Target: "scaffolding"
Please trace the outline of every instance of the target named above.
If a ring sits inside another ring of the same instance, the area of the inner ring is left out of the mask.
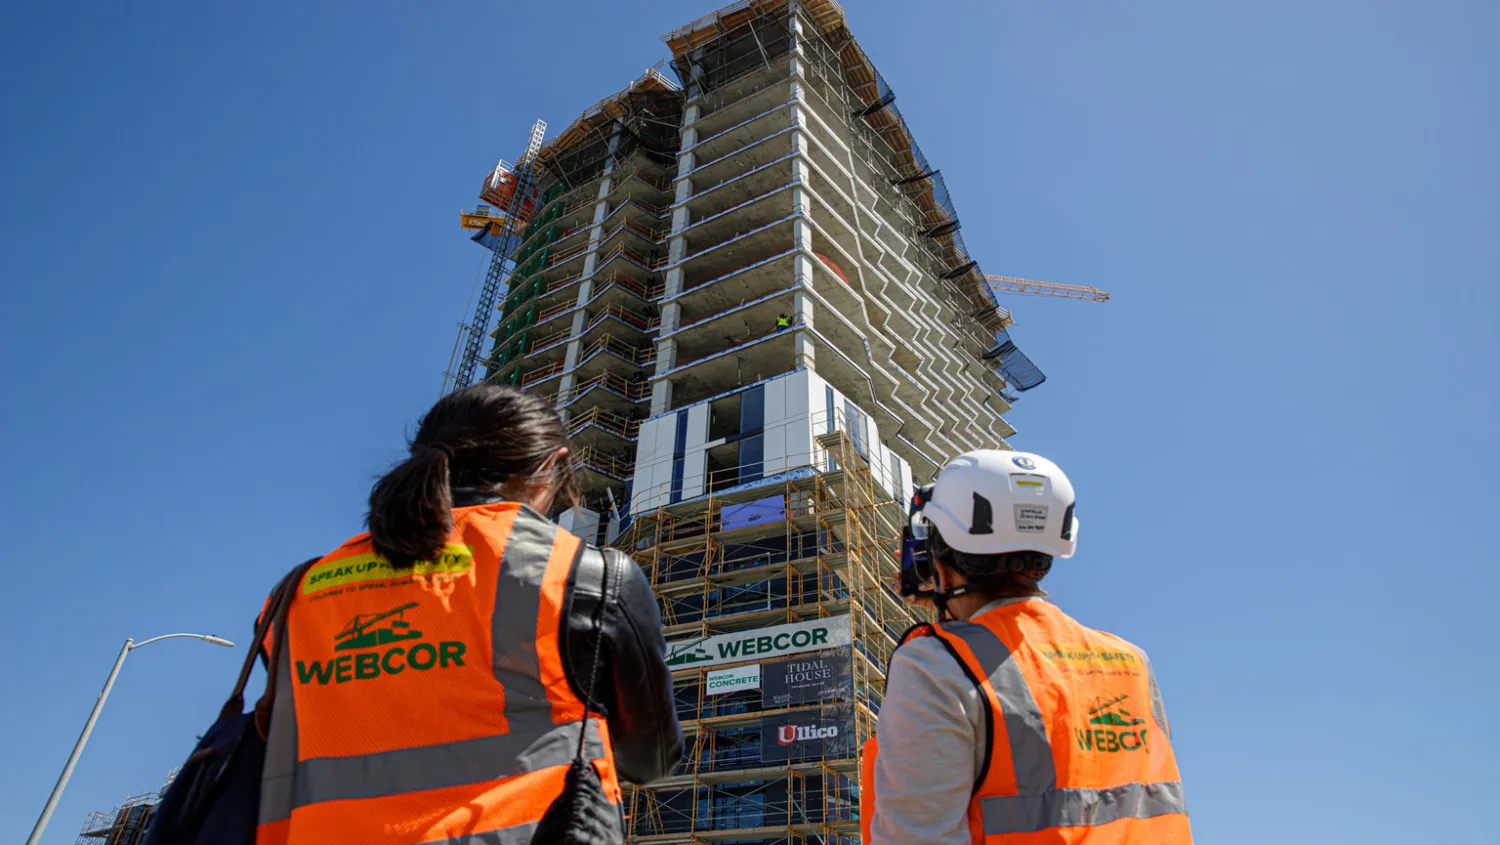
[[[813,414],[814,448],[803,463],[759,484],[741,485],[639,514],[615,544],[632,554],[648,575],[661,608],[669,650],[725,634],[752,636],[770,626],[848,621],[849,644],[789,657],[750,658],[674,670],[674,693],[687,742],[687,758],[675,775],[647,787],[628,790],[628,840],[633,843],[858,843],[858,774],[862,745],[873,733],[883,691],[884,669],[900,636],[917,618],[895,593],[905,504],[879,487],[840,410],[832,415]],[[709,688],[710,675],[726,671],[777,672],[779,666],[805,658],[830,665],[839,683],[810,695],[770,699],[770,687],[723,693]],[[798,725],[836,730],[803,754],[777,730],[799,738]],[[711,490],[739,477],[738,468],[724,468],[705,487]],[[768,760],[766,750],[790,744],[792,750]]]
[[[144,840],[146,831],[163,794],[178,772],[174,769],[167,777],[166,781],[160,789],[132,795],[111,810],[90,812],[75,841],[75,845],[140,845]]]

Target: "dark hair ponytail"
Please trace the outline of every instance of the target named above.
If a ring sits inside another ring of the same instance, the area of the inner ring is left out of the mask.
[[[511,483],[527,481],[559,449],[567,445],[566,429],[554,409],[544,400],[506,385],[476,385],[442,397],[422,419],[416,437],[410,442],[410,457],[387,473],[372,489],[367,520],[375,552],[400,569],[418,562],[438,559],[452,531],[453,487],[496,493]],[[576,506],[579,493],[570,462],[565,458],[553,467],[551,476],[561,499]]]

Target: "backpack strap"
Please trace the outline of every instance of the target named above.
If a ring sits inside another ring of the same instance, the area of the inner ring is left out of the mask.
[[[267,635],[270,631],[276,617],[291,591],[295,589],[292,582],[301,580],[293,577],[320,558],[316,558],[303,564],[287,574],[279,581],[268,597],[265,610],[257,621],[254,638],[245,658],[231,694],[221,710],[220,719],[242,714],[244,709],[244,691],[257,657],[261,652]]]
[[[596,556],[601,562],[602,569],[599,601],[594,614],[594,632],[595,640],[589,680],[584,699],[585,710],[581,724],[579,743],[575,758],[575,765],[585,761],[585,742],[588,732],[588,719],[595,710],[595,687],[597,682],[604,632],[603,620],[610,591],[610,580],[621,576],[621,567],[610,567],[608,558],[596,547],[585,545],[581,555]]]
[[[321,556],[307,560],[292,570],[282,581],[280,599],[275,609],[267,614],[270,619],[272,641],[267,664],[267,678],[264,691],[254,708],[254,716],[256,728],[263,739],[268,737],[272,707],[275,699],[281,656],[286,646],[288,617],[291,604],[308,570],[321,559]]]

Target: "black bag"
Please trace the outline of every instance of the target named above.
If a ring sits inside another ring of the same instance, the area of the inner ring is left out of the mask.
[[[596,640],[577,752],[566,776],[563,792],[550,806],[540,821],[530,845],[621,845],[624,841],[621,808],[614,805],[606,794],[600,776],[590,760],[585,758],[585,745],[589,716],[593,709],[603,635],[602,619],[609,590],[610,570],[606,559],[599,603],[594,616]],[[597,549],[587,548],[585,554],[601,555]]]
[[[215,722],[203,736],[163,796],[143,840],[143,845],[255,845],[261,781],[272,701],[275,694],[277,666],[286,637],[286,612],[305,572],[319,557],[304,562],[283,578],[272,593],[232,693]],[[269,631],[274,631],[265,692],[250,712],[244,712],[244,688]]]

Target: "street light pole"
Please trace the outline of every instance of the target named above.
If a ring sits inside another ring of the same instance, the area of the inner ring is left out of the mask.
[[[43,833],[57,805],[127,656],[132,650],[161,640],[180,637],[195,638],[211,644],[232,648],[234,643],[218,637],[200,634],[178,633],[159,636],[137,643],[131,638],[126,639],[107,679],[95,702],[93,709],[31,834],[26,841],[26,845],[39,845]]]

